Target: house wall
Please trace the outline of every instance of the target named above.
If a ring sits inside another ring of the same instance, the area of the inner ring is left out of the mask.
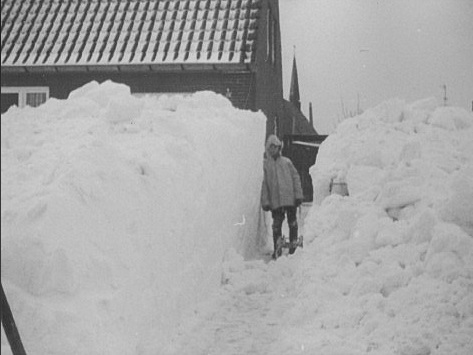
[[[254,80],[254,73],[195,72],[146,72],[112,72],[108,73],[88,72],[62,72],[40,73],[2,73],[2,86],[46,86],[50,89],[49,96],[60,99],[66,99],[70,92],[93,80],[100,82],[110,80],[130,86],[132,93],[157,92],[193,92],[205,90],[210,90],[225,95],[228,87],[231,93],[231,100],[234,106],[243,109],[256,110],[254,91],[251,87]]]

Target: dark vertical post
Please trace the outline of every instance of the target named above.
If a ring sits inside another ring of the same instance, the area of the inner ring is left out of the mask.
[[[312,102],[310,102],[309,105],[309,120],[312,127],[314,128],[313,119],[313,113]]]
[[[445,83],[443,86],[444,91],[444,95],[443,99],[444,103],[444,106],[447,106],[447,87]]]
[[[13,355],[26,355],[26,352],[24,348],[17,328],[9,305],[3,288],[3,284],[1,284],[1,322],[3,326],[12,351]]]

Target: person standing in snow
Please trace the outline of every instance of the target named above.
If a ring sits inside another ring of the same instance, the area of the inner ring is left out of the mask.
[[[270,135],[267,140],[266,145],[266,155],[264,163],[264,179],[262,184],[261,203],[263,210],[272,212],[273,222],[272,228],[273,232],[274,250],[273,259],[281,255],[281,248],[278,252],[278,245],[282,240],[282,226],[286,213],[287,215],[289,230],[289,237],[291,245],[289,249],[290,254],[294,253],[298,235],[297,212],[297,208],[301,205],[303,198],[303,194],[299,175],[292,162],[289,158],[281,156],[282,142],[274,135]]]

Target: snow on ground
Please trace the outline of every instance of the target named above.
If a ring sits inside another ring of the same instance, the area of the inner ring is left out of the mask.
[[[210,355],[225,354],[434,355],[473,354],[473,115],[459,108],[438,106],[432,99],[409,104],[399,100],[391,100],[346,121],[322,144],[315,166],[311,169],[315,201],[303,222],[304,248],[273,262],[263,255],[270,217],[259,209],[264,123],[261,115],[234,110],[225,99],[210,93],[200,93],[187,98],[139,99],[130,96],[127,87],[92,83],[71,95],[68,101],[51,100],[39,109],[11,110],[2,120],[2,279],[29,353]],[[328,193],[331,180],[346,183],[349,196]]]
[[[256,249],[263,153],[264,149],[265,119],[264,114],[234,109],[226,98],[208,91],[184,97],[137,98],[132,96],[129,87],[110,82],[92,82],[72,93],[67,100],[51,99],[39,108],[11,109],[1,119],[1,194],[2,282],[28,354],[153,354],[172,334],[179,321],[220,285],[222,260],[226,250],[234,248],[247,257]],[[2,344],[7,343],[2,332]]]
[[[305,248],[288,257],[283,256],[275,262],[245,261],[236,252],[225,259],[221,293],[188,327],[183,327],[166,354],[319,354],[342,355],[372,354],[381,355],[467,355],[473,352],[473,115],[461,109],[438,106],[433,100],[426,100],[411,104],[398,100],[392,100],[370,110],[360,116],[346,121],[322,144],[316,164],[311,170],[315,202],[304,221]],[[346,183],[350,195],[328,194],[331,179]]]
[[[369,351],[376,354],[473,354],[473,203],[473,115],[460,108],[438,106],[434,100],[427,99],[410,105],[398,100],[388,101],[353,119],[344,121],[322,146],[316,164],[311,171],[317,201],[306,220],[306,238],[315,240],[308,249],[313,252],[312,258],[304,260],[306,273],[300,279],[310,279],[315,292],[313,300],[317,305],[312,309],[317,315],[309,323],[320,330],[318,340],[312,343],[314,350],[340,349],[339,353],[361,354]],[[350,197],[327,196],[327,187],[332,177],[346,182]],[[338,345],[334,348],[330,347],[333,342]],[[307,292],[305,285],[300,291]]]

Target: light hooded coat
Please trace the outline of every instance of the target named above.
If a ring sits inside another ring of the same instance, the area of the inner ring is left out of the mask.
[[[262,185],[261,202],[262,206],[269,206],[272,211],[280,207],[295,206],[296,199],[303,200],[303,194],[299,175],[290,159],[280,155],[280,151],[276,158],[270,156],[269,151],[270,144],[281,146],[281,142],[274,134],[268,137],[266,144],[266,157],[264,163],[264,179]]]

